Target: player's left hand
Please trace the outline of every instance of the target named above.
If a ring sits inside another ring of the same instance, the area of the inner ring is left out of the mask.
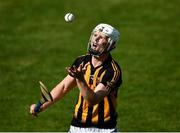
[[[80,80],[84,80],[84,74],[87,68],[87,65],[83,67],[81,64],[78,68],[76,66],[68,67],[66,69],[69,75],[75,78]]]

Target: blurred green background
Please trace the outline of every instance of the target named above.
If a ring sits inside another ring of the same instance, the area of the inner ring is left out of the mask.
[[[28,111],[30,103],[36,103],[40,97],[40,91],[38,81],[40,80],[44,82],[50,90],[66,75],[65,67],[70,65],[76,57],[86,53],[86,49],[90,34],[93,28],[100,23],[109,23],[121,31],[121,38],[116,49],[112,53],[113,56],[121,66],[123,71],[123,84],[120,89],[118,100],[118,128],[122,131],[180,131],[180,40],[180,12],[179,10],[180,0],[102,0],[101,1],[67,0],[0,0],[0,97],[0,131],[68,131],[77,97],[78,89],[76,88],[68,94],[60,101],[41,114],[37,119],[29,115]],[[64,16],[67,12],[71,12],[75,14],[76,20],[71,23],[64,22]]]

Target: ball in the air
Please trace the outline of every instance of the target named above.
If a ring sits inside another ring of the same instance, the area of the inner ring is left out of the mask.
[[[67,13],[64,17],[65,21],[68,22],[72,22],[75,18],[75,16],[71,13]]]

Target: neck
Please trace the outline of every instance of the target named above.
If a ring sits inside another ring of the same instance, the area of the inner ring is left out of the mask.
[[[98,67],[99,66],[108,58],[109,54],[102,54],[100,57],[92,56],[92,64],[94,67]]]

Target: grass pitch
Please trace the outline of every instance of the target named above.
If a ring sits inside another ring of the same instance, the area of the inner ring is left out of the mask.
[[[35,119],[28,114],[28,108],[31,103],[36,103],[40,97],[40,91],[38,81],[41,80],[46,84],[49,89],[54,87],[66,74],[65,67],[70,65],[76,57],[86,53],[86,48],[91,31],[97,24],[103,22],[111,24],[116,27],[121,31],[121,38],[116,49],[112,53],[113,57],[120,63],[123,71],[123,84],[119,92],[118,103],[118,126],[121,131],[180,131],[180,89],[180,60],[180,42],[179,38],[180,34],[180,26],[179,9],[180,1],[176,0],[169,1],[167,0],[132,0],[128,1],[124,0],[115,0],[87,1],[79,0],[73,1],[61,0],[55,0],[51,1],[47,0],[10,0],[6,1],[0,0],[0,51],[0,86],[1,90],[0,95],[0,131],[68,131],[78,92],[77,88],[64,97],[64,99],[55,104]],[[65,23],[64,16],[67,12],[75,13],[76,19],[73,23]]]

